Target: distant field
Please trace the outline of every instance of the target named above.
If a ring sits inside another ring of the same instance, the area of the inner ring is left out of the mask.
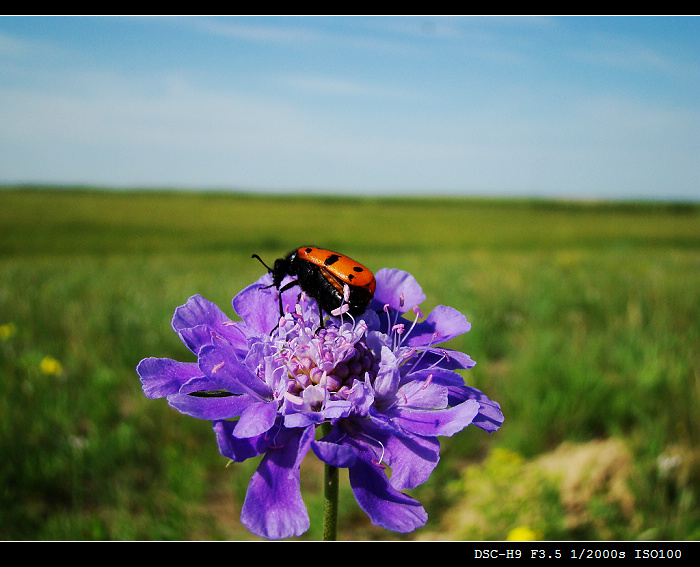
[[[207,193],[0,189],[0,539],[250,539],[237,518],[254,462],[225,468],[208,423],[180,416],[162,401],[145,400],[134,367],[146,355],[188,360],[187,352],[169,327],[173,309],[198,292],[232,313],[230,299],[263,272],[252,252],[271,260],[304,243],[343,251],[371,268],[396,267],[413,272],[428,296],[424,312],[441,303],[462,310],[472,323],[472,332],[455,340],[454,347],[469,353],[478,364],[464,379],[501,403],[507,420],[500,431],[490,436],[473,428],[443,442],[442,462],[429,482],[412,492],[431,513],[426,532],[445,530],[440,521],[455,503],[467,465],[481,463],[496,447],[530,459],[546,454],[564,443],[621,438],[634,455],[634,521],[606,506],[596,508],[596,522],[572,532],[556,516],[539,526],[544,538],[700,539],[700,263],[700,205],[656,203],[586,203],[540,200],[330,198]],[[400,536],[374,529],[355,503],[344,483],[340,537],[360,539],[412,539],[421,533]],[[313,520],[307,539],[320,537],[320,469],[310,456],[302,473],[302,489]],[[485,539],[503,539],[516,519],[498,518],[492,531],[477,534]],[[667,455],[680,455],[680,465],[662,470],[658,464]],[[60,372],[40,365],[47,355],[60,363]],[[499,515],[497,502],[488,513]]]

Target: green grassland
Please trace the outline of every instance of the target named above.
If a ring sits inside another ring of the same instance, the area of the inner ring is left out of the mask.
[[[411,493],[423,503],[431,516],[425,529],[403,536],[375,529],[353,500],[346,481],[342,486],[339,535],[342,539],[409,539],[430,537],[504,539],[512,528],[526,524],[545,539],[700,539],[700,205],[647,203],[587,203],[541,200],[338,198],[207,193],[9,188],[0,191],[0,539],[115,540],[254,539],[239,523],[240,508],[255,461],[229,466],[218,452],[210,424],[179,415],[162,400],[146,400],[134,369],[141,357],[156,356],[193,360],[169,326],[174,308],[199,292],[232,315],[231,297],[263,273],[252,252],[270,261],[297,246],[308,243],[342,251],[374,269],[391,266],[412,272],[428,296],[423,312],[443,303],[466,313],[473,329],[449,345],[470,354],[478,366],[463,373],[466,381],[501,403],[507,421],[492,436],[474,427],[442,441],[442,461],[429,481]],[[632,503],[622,508],[600,491],[586,501],[588,518],[573,525],[555,480],[544,481],[529,466],[565,447],[618,439],[632,455],[625,481]],[[322,468],[311,454],[302,467],[302,491],[313,522],[305,539],[320,538]],[[458,514],[482,517],[479,530],[450,531]],[[60,363],[60,368],[40,364],[47,356]]]

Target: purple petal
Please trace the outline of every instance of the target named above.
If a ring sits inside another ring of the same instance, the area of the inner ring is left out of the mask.
[[[204,376],[198,376],[187,381],[180,389],[178,393],[181,394],[191,394],[206,391],[215,391],[220,389],[220,385],[217,383]]]
[[[148,398],[155,399],[177,394],[182,386],[193,378],[201,377],[202,373],[196,363],[184,363],[165,358],[150,358],[142,359],[135,370],[140,377],[144,393]]]
[[[261,400],[269,401],[272,397],[272,391],[263,381],[250,371],[248,367],[243,364],[229,348],[224,348],[217,345],[209,345],[202,347],[199,356],[199,366],[202,372],[213,381],[219,383],[221,388],[235,394],[241,394],[245,393],[257,396]]]
[[[303,430],[295,430],[294,434],[288,433],[289,437],[279,448],[272,448],[267,451],[250,482],[241,513],[241,521],[249,530],[258,535],[270,539],[280,539],[300,535],[309,528],[309,517],[300,493],[300,476],[298,462],[308,450],[310,443],[313,438],[313,427]],[[289,430],[281,430],[281,434]]]
[[[415,380],[408,382],[399,388],[398,402],[403,408],[424,409],[432,410],[446,408],[448,403],[448,392],[447,388],[439,384],[432,382],[432,378],[424,380]]]
[[[477,363],[467,354],[459,351],[447,349],[441,349],[441,354],[446,355],[447,359],[439,364],[444,368],[453,369],[469,369],[474,367]]]
[[[415,326],[406,340],[405,345],[418,347],[445,342],[470,330],[471,325],[463,314],[454,308],[440,305],[434,308],[426,319]]]
[[[398,362],[393,352],[387,346],[382,346],[381,351],[381,356],[378,371],[373,384],[375,395],[377,399],[381,399],[388,398],[392,400],[398,389],[400,378],[400,374]]]
[[[337,444],[320,440],[312,442],[311,447],[313,451],[320,460],[332,466],[346,468],[354,465],[356,458],[355,453],[351,446]]]
[[[284,417],[284,425],[288,428],[304,428],[309,426],[318,424],[324,420],[323,414],[316,412],[298,412],[296,413],[287,413]]]
[[[278,404],[275,400],[271,402],[251,404],[244,410],[233,432],[234,436],[240,438],[248,438],[258,436],[268,431],[274,425],[277,413]]]
[[[178,334],[181,340],[190,350],[196,354],[200,351],[203,346],[216,343],[217,342],[222,343],[240,353],[244,353],[247,347],[246,340],[244,334],[244,328],[241,323],[233,323],[226,328],[227,335],[217,332],[213,328],[206,325],[200,325],[190,328],[180,330]]]
[[[479,409],[479,403],[474,400],[468,400],[458,405],[447,409],[428,411],[405,410],[398,408],[393,408],[385,414],[405,431],[426,437],[439,436],[451,436],[471,424]]]
[[[418,382],[429,377],[432,383],[446,386],[448,393],[448,402],[449,406],[455,406],[469,399],[477,401],[479,405],[478,414],[474,417],[473,424],[490,433],[499,429],[504,421],[504,417],[499,404],[489,398],[478,389],[466,386],[461,375],[452,371],[439,368],[431,368],[413,372],[408,376]]]
[[[500,428],[504,421],[504,417],[500,405],[496,402],[490,399],[478,389],[465,386],[459,388],[450,388],[450,395],[453,400],[453,404],[469,399],[473,400],[479,403],[479,411],[473,420],[473,424],[490,433],[494,432]]]
[[[254,438],[240,439],[233,436],[233,430],[237,423],[234,421],[214,421],[213,426],[216,436],[217,444],[222,455],[236,462],[241,462],[249,458],[255,457],[264,453],[268,447],[268,439],[263,435]]]
[[[194,295],[183,305],[176,309],[171,323],[173,328],[180,336],[187,347],[197,355],[202,346],[211,343],[213,333],[217,334],[239,349],[246,349],[246,338],[238,327],[241,323],[235,323],[230,320],[217,305],[199,295]]]
[[[168,397],[168,404],[178,411],[186,415],[200,419],[211,420],[218,420],[234,418],[240,415],[249,406],[257,400],[249,396],[239,395],[220,397],[200,397],[183,394],[173,395]]]
[[[367,463],[362,459],[357,459],[356,464],[349,468],[349,479],[356,499],[361,508],[368,514],[372,523],[386,529],[403,533],[409,532],[424,525],[427,520],[427,514],[419,502],[392,487],[383,471],[379,466]]]
[[[392,472],[390,482],[392,486],[398,490],[412,489],[426,481],[438,463],[439,457],[440,443],[435,437],[408,436],[389,436],[386,441],[387,456],[387,463],[391,468]]]
[[[390,308],[401,313],[405,312],[422,303],[426,298],[421,287],[410,273],[395,269],[382,268],[375,274],[376,286],[373,302],[380,311],[384,305],[388,304]]]
[[[440,442],[434,437],[422,437],[415,435],[407,435],[404,431],[399,435],[395,435],[374,423],[364,420],[361,425],[361,434],[355,433],[353,444],[359,446],[366,456],[373,452],[377,459],[381,458],[391,469],[390,485],[397,490],[413,489],[427,480],[439,461]],[[336,438],[342,440],[337,432]]]
[[[438,367],[444,369],[467,369],[472,368],[477,364],[467,354],[454,350],[435,347],[418,347],[417,353],[413,357],[419,361],[414,365],[409,361],[411,372]]]
[[[190,297],[185,304],[175,309],[171,324],[173,329],[177,332],[183,329],[192,328],[199,325],[218,326],[224,323],[230,322],[230,320],[217,305],[198,294]]]
[[[454,388],[464,388],[465,384],[464,379],[461,375],[454,371],[438,367],[424,369],[412,372],[404,378],[419,383],[424,382],[429,380],[432,384],[438,384],[449,389]],[[460,401],[464,401],[468,397],[464,396]],[[456,403],[450,403],[450,405],[456,405]]]
[[[327,402],[322,413],[324,419],[334,420],[351,416],[359,410],[351,400],[332,400]]]
[[[362,381],[355,381],[348,395],[348,401],[353,405],[356,415],[366,416],[368,412],[375,400],[373,387],[368,382]]]
[[[280,317],[277,290],[273,287],[267,288],[272,282],[272,276],[266,274],[256,282],[246,287],[233,298],[232,303],[234,311],[242,318],[248,328],[255,334],[269,333],[278,324]]]

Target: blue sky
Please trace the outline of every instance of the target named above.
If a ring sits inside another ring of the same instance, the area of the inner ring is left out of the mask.
[[[0,17],[0,183],[28,182],[133,187],[169,187],[362,194],[442,194],[610,198],[700,199],[700,19],[657,17],[415,17]]]

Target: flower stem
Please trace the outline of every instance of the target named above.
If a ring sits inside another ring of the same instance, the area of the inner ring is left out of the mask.
[[[339,471],[337,467],[326,464],[324,466],[324,501],[325,505],[324,510],[323,541],[332,541],[336,540],[337,530],[338,497],[339,491]],[[327,422],[323,422],[322,428],[324,435],[330,433],[331,425]]]

